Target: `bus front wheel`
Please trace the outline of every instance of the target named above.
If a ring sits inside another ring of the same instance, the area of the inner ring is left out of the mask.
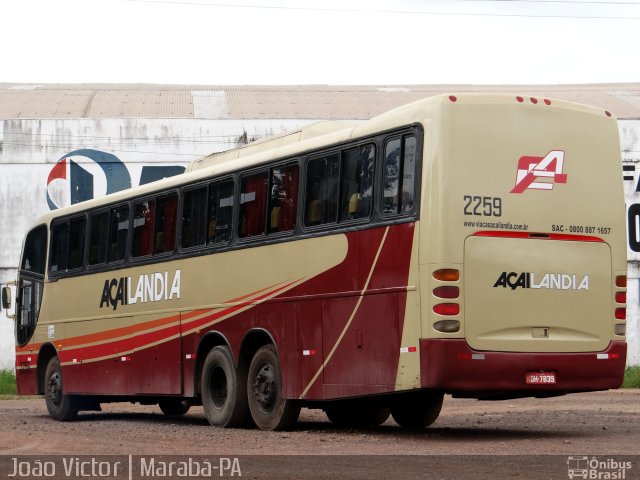
[[[234,364],[230,350],[225,346],[216,346],[208,354],[204,362],[201,379],[201,390],[202,402],[205,414],[210,424],[214,426],[225,427],[236,427],[244,425],[249,417],[244,379],[240,379]]]
[[[417,429],[425,428],[431,425],[438,417],[440,413],[443,401],[443,393],[426,393],[424,394],[414,395],[395,405],[391,409],[391,415],[397,424],[404,428]]]
[[[248,402],[252,417],[257,426],[263,430],[284,430],[289,428],[297,421],[300,411],[300,404],[294,400],[284,398],[282,389],[281,372],[277,355],[273,345],[266,345],[259,349],[254,356],[250,364],[247,382]]]
[[[78,399],[64,393],[64,388],[60,363],[58,357],[54,357],[50,359],[45,372],[44,382],[45,402],[50,416],[55,419],[61,421],[67,421],[75,419],[77,416],[79,408]]]

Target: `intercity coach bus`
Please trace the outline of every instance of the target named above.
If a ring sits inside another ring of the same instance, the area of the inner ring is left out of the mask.
[[[49,414],[57,420],[70,420],[83,410],[99,410],[101,403],[123,401],[157,404],[166,415],[182,415],[193,405],[202,405],[210,424],[225,427],[252,425],[268,430],[289,428],[296,422],[301,407],[321,408],[336,425],[377,425],[391,416],[401,427],[420,428],[432,424],[439,415],[444,394],[479,399],[543,397],[620,387],[626,358],[626,236],[617,120],[607,111],[557,100],[505,95],[458,94],[427,98],[359,123],[319,123],[194,162],[185,174],[52,212],[39,219],[26,236],[16,284],[15,319],[17,380],[20,394],[44,394]],[[3,289],[3,304],[10,309],[11,289]]]

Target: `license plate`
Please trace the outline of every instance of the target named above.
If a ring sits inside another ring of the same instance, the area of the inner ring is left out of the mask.
[[[557,384],[557,378],[555,372],[526,372],[525,378],[526,384],[540,385],[553,384]]]

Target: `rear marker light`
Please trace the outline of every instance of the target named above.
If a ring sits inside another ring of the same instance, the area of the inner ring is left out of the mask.
[[[450,94],[449,99],[451,102],[455,102],[457,101],[457,97],[453,95],[451,95]]]
[[[617,308],[615,311],[615,318],[619,320],[626,320],[626,308]]]
[[[433,328],[437,331],[444,333],[457,333],[460,329],[460,322],[456,320],[443,320],[437,322],[433,324]]]
[[[530,99],[531,103],[536,104],[538,103],[538,100],[536,98],[532,97]]]
[[[433,307],[433,311],[437,314],[445,316],[453,316],[458,315],[460,310],[460,306],[456,303],[441,303],[443,304],[438,304]]]
[[[615,335],[621,336],[625,336],[626,334],[626,325],[624,324],[616,324],[615,327]]]
[[[605,113],[607,117],[611,117],[612,115],[609,111],[605,111]]]
[[[627,303],[626,302],[626,292],[616,292],[615,297],[615,299],[616,303],[623,304]]]
[[[620,276],[617,276],[616,279],[616,286],[622,288],[626,288],[627,284],[627,277],[624,275]]]
[[[521,103],[524,101],[524,98],[520,96],[518,96],[517,95],[516,100]]]
[[[400,350],[401,353],[412,353],[417,351],[417,347],[413,346],[409,346],[411,347],[401,347]]]
[[[439,298],[450,299],[459,298],[459,288],[455,286],[441,286],[443,287],[438,287],[433,290],[433,295]],[[618,303],[623,303],[622,301]]]
[[[310,349],[308,350],[303,350],[303,356],[315,356],[317,353],[318,352],[314,349]]]
[[[551,101],[548,99],[544,99],[544,103],[547,105],[551,105]]]
[[[436,280],[445,281],[455,281],[459,280],[459,271],[455,269],[440,269],[433,272],[433,276]]]
[[[608,353],[610,354],[605,353],[603,354],[598,354],[596,355],[598,360],[618,359],[620,358],[620,357],[619,353]]]

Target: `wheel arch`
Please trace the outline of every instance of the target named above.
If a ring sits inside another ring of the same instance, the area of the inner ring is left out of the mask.
[[[239,370],[247,372],[252,359],[256,352],[263,346],[271,344],[275,348],[277,357],[280,358],[277,344],[273,336],[266,329],[260,328],[255,328],[248,331],[242,340],[239,354],[237,362],[237,366]]]
[[[46,343],[41,346],[38,356],[37,367],[36,383],[37,381],[36,388],[37,394],[42,395],[44,394],[44,380],[46,369],[48,364],[51,359],[57,356],[57,351],[54,346],[50,343]]]
[[[194,370],[194,391],[198,397],[201,393],[200,388],[200,379],[202,374],[202,370],[207,354],[214,348],[218,346],[226,346],[231,352],[233,359],[233,350],[227,338],[220,331],[210,331],[200,341],[196,355],[196,367]]]

